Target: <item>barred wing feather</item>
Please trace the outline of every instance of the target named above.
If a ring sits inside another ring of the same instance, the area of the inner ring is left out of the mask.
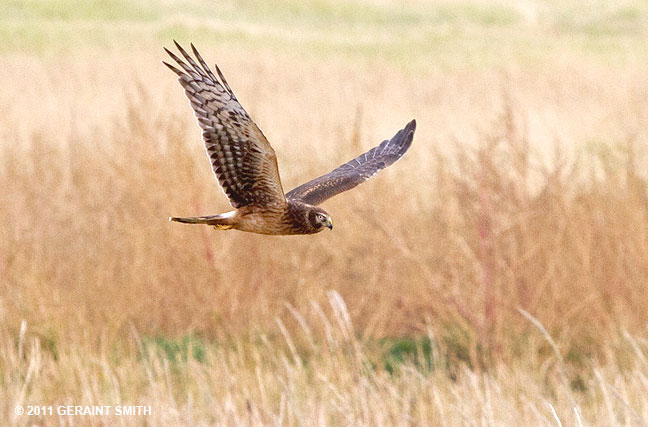
[[[393,138],[384,141],[376,147],[326,174],[297,187],[286,194],[287,199],[300,201],[312,205],[316,205],[338,194],[353,188],[370,178],[378,172],[397,161],[409,148],[412,142],[416,124],[414,119],[402,129],[395,134]]]
[[[217,65],[218,79],[214,74],[193,45],[191,45],[195,60],[175,41],[176,46],[184,58],[183,60],[165,48],[167,52],[180,68],[164,62],[178,77],[202,130],[202,135],[215,175],[234,208],[240,208],[248,205],[263,206],[286,203],[280,179],[275,152],[263,134],[238,101]]]

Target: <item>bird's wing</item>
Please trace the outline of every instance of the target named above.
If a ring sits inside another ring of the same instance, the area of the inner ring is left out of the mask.
[[[376,147],[326,174],[299,186],[286,194],[287,199],[301,201],[308,204],[316,205],[342,192],[352,189],[402,157],[411,145],[417,122],[413,120],[395,134],[393,138],[384,141]]]
[[[166,48],[165,49],[181,69],[165,62],[163,63],[179,76],[178,80],[183,88],[202,130],[202,135],[215,175],[233,207],[238,208],[249,205],[265,206],[270,204],[285,203],[285,198],[280,179],[275,152],[261,131],[240,104],[218,67],[216,67],[219,79],[213,73],[193,45],[190,46],[198,63],[174,40],[176,46],[186,61],[179,58]]]

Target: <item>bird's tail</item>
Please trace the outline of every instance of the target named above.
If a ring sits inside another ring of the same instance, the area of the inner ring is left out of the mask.
[[[231,213],[226,214],[222,214],[206,216],[194,217],[169,217],[169,221],[171,221],[189,224],[204,224],[212,226],[219,230],[227,230],[233,228],[233,221]]]

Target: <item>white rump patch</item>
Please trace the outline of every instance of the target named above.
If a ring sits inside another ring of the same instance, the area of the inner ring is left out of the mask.
[[[229,218],[234,217],[234,216],[236,213],[236,211],[231,211],[219,215],[222,219]]]

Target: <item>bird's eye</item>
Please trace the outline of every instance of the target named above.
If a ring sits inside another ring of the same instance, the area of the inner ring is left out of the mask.
[[[318,220],[323,221],[324,221],[325,218],[324,217],[322,214],[318,214]]]

